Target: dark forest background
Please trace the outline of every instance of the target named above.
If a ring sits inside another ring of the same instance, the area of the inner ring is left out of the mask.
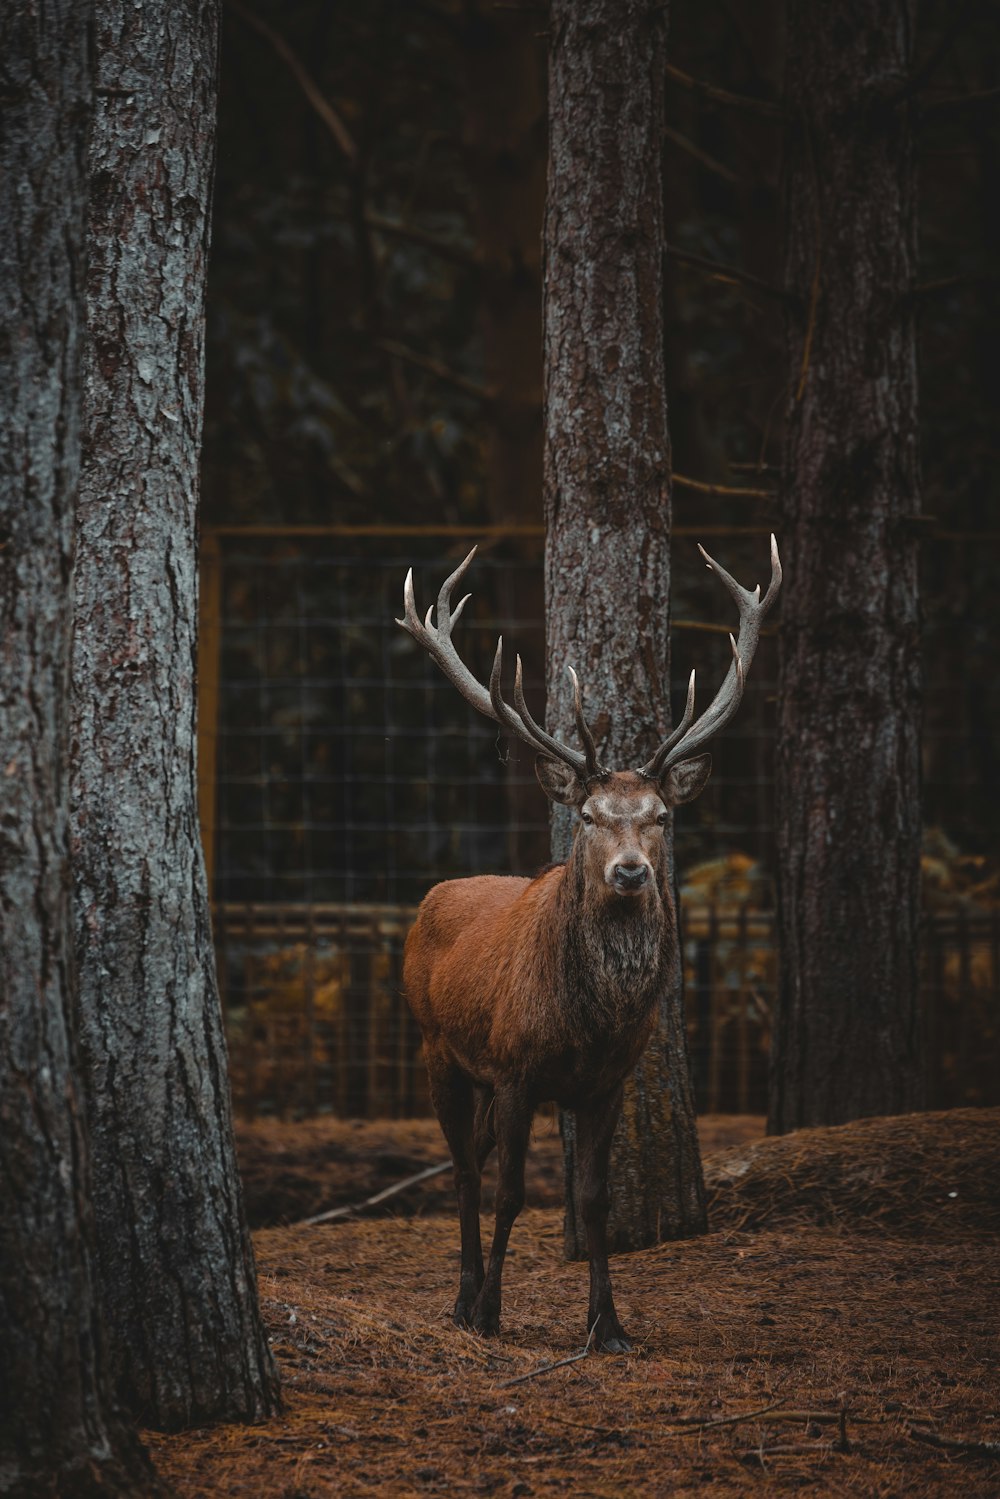
[[[546,9],[525,4],[255,2],[226,5],[209,309],[203,525],[541,524],[541,223],[545,185]],[[1000,12],[994,5],[933,3],[922,4],[916,50],[919,109],[920,287],[899,289],[919,299],[924,494],[920,527],[925,655],[924,813],[935,854],[990,857],[999,840],[995,596],[1000,550],[996,353],[1000,324],[997,70]],[[689,528],[751,579],[760,573],[769,528],[782,531],[776,489],[786,394],[781,305],[783,6],[713,1],[671,7],[664,190],[669,255],[664,268],[669,415],[675,474],[733,494],[675,485],[674,619],[721,621],[710,578],[697,563]],[[674,637],[674,692],[692,661],[716,674],[726,636]],[[950,98],[984,93],[983,107],[950,109]],[[527,587],[514,605],[527,619],[540,612]],[[430,569],[445,542],[422,548]],[[528,653],[536,694],[544,672]],[[268,540],[267,557],[281,559],[283,542]],[[767,844],[735,838],[755,857]],[[712,817],[711,793],[696,817]]]

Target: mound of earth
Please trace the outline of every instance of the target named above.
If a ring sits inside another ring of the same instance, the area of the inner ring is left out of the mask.
[[[236,1123],[236,1140],[248,1218],[253,1228],[295,1223],[327,1210],[361,1202],[395,1183],[448,1158],[438,1122],[432,1118],[397,1120],[342,1120],[325,1116],[296,1122],[270,1119]],[[528,1205],[561,1208],[564,1198],[562,1145],[555,1116],[538,1115],[525,1173]],[[764,1119],[756,1115],[708,1115],[697,1121],[706,1170],[717,1152],[764,1136]],[[455,1212],[451,1173],[443,1173],[388,1199],[378,1210],[385,1217]],[[484,1177],[484,1211],[492,1209],[493,1162]]]
[[[1000,1108],[969,1109],[861,1120],[842,1126],[797,1131],[786,1136],[759,1140],[705,1162],[711,1229],[777,1227],[805,1224],[941,1239],[1000,1230]]]

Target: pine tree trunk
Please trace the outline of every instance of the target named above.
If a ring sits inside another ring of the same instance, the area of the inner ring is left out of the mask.
[[[73,821],[78,962],[100,1267],[120,1395],[150,1423],[172,1428],[210,1419],[257,1418],[275,1409],[276,1376],[259,1315],[252,1250],[244,1216],[232,1135],[225,1046],[197,816],[195,771],[196,517],[203,395],[203,312],[215,127],[217,0],[149,0],[140,8],[115,0],[99,0],[97,35],[101,99],[92,142],[83,477],[78,515],[77,616],[73,662]]]
[[[548,723],[569,740],[575,732],[566,664],[579,672],[600,752],[613,769],[639,765],[667,730],[669,718],[670,460],[663,368],[661,151],[666,53],[666,8],[653,0],[554,0],[551,11],[549,102],[550,162],[544,240],[545,475]],[[705,1230],[705,1200],[687,1058],[678,962],[675,982],[662,998],[657,1031],[626,1090],[625,1107],[612,1151],[610,1243],[622,1250]],[[563,1120],[567,1176],[566,1253],[578,1259],[587,1252],[574,1194],[575,1146],[573,1119]],[[565,857],[571,836],[569,817],[558,808],[553,828],[553,857]]]
[[[69,872],[67,688],[72,615],[73,505],[80,466],[80,358],[86,205],[86,141],[92,113],[91,7],[87,0],[55,0],[45,7],[9,6],[0,24],[5,89],[0,161],[0,521],[0,1014],[0,1492],[22,1494],[160,1492],[144,1452],[114,1411],[97,1310],[87,1150],[73,1033],[74,974]]]
[[[910,290],[916,269],[916,180],[908,107],[891,103],[909,75],[913,6],[875,0],[863,7],[805,5],[798,0],[790,8],[787,62],[788,103],[794,117],[786,173],[786,287],[801,300],[802,314],[789,320],[787,343],[790,383],[782,547],[787,573],[781,632],[777,785],[781,982],[773,1054],[769,1129],[775,1132],[912,1109],[921,1102],[922,1076],[917,966],[920,829],[920,665],[916,529],[907,522],[920,511],[916,342]]]

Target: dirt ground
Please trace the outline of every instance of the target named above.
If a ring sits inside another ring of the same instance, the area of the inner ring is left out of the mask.
[[[502,1338],[492,1343],[452,1327],[449,1315],[456,1288],[458,1236],[446,1177],[394,1200],[393,1215],[263,1228],[255,1233],[262,1299],[285,1390],[285,1413],[261,1427],[214,1427],[173,1437],[147,1433],[155,1461],[180,1495],[350,1496],[451,1494],[628,1496],[694,1493],[913,1496],[1000,1495],[1000,1108],[881,1120],[764,1141],[759,1120],[707,1121],[703,1139],[713,1230],[708,1236],[617,1258],[613,1263],[618,1309],[637,1346],[630,1356],[589,1355],[543,1372],[544,1367],[583,1351],[588,1269],[562,1259],[558,1136],[543,1122],[536,1143],[527,1209],[515,1227],[505,1279]],[[255,1218],[293,1219],[366,1194],[442,1157],[435,1125],[269,1125],[241,1131],[240,1148]]]

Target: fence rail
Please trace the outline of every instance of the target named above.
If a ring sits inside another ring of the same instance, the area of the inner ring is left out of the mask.
[[[402,949],[416,907],[399,905],[219,902],[214,911],[216,944],[229,1039],[234,1106],[247,1118],[262,1113],[304,1117],[328,1111],[344,1117],[408,1117],[430,1110],[419,1032],[402,996]],[[710,1112],[763,1112],[766,1108],[768,1054],[777,972],[773,913],[748,904],[686,903],[683,912],[683,951],[688,1037],[698,1108]],[[926,912],[922,954],[922,998],[928,1044],[927,1096],[930,1107],[1000,1103],[1000,912]]]

